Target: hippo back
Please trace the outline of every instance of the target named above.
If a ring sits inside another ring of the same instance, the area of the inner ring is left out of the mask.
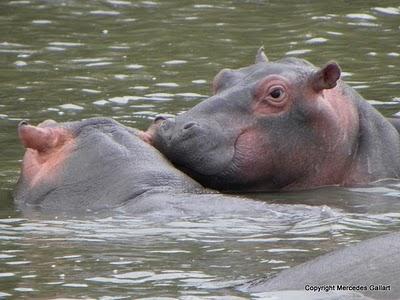
[[[252,292],[261,292],[287,290],[303,290],[318,286],[323,287],[330,286],[334,286],[336,290],[344,290],[348,287],[357,287],[352,290],[377,299],[398,299],[400,292],[400,233],[394,233],[367,240],[351,246],[328,253],[317,258],[284,271],[272,277],[254,282],[245,287],[246,290]],[[315,294],[315,291],[310,291],[310,294]]]

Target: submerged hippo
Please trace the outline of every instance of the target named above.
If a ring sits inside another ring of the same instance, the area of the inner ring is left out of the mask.
[[[313,208],[301,205],[288,207],[268,204],[242,198],[225,196],[205,190],[202,186],[174,167],[153,147],[145,142],[149,137],[146,133],[126,127],[111,119],[105,118],[93,118],[82,121],[59,123],[52,121],[46,121],[37,126],[28,125],[25,121],[20,123],[18,130],[21,141],[26,148],[19,181],[15,190],[15,200],[19,208],[25,211],[38,209],[42,211],[68,213],[103,212],[118,208],[130,213],[143,213],[147,212],[188,214],[241,213],[272,215],[277,211],[286,212],[295,216],[321,213],[320,208]],[[324,213],[330,213],[323,208]]]
[[[223,69],[213,80],[214,95],[174,119],[156,118],[157,127],[151,141],[172,163],[204,185],[221,190],[243,191],[295,190],[331,185],[349,186],[363,184],[385,178],[398,178],[400,174],[400,138],[396,128],[400,128],[398,120],[387,120],[353,89],[340,79],[341,69],[337,63],[331,62],[318,69],[306,60],[295,58],[286,58],[270,63],[261,48],[257,55],[255,64],[237,70]]]
[[[348,247],[334,251],[279,273],[275,276],[265,279],[255,281],[240,288],[242,290],[253,293],[280,291],[292,291],[296,290],[304,293],[310,296],[319,296],[318,299],[323,299],[323,296],[329,292],[347,291],[356,292],[377,299],[399,299],[400,291],[400,233],[394,233],[385,235],[370,239]],[[335,298],[338,299],[349,299],[347,298]]]
[[[15,192],[15,200],[21,206],[38,206],[52,210],[96,210],[116,207],[149,194],[158,189],[184,192],[199,189],[200,185],[174,168],[152,147],[143,141],[146,137],[144,133],[126,127],[111,119],[103,118],[93,118],[82,121],[61,123],[51,120],[43,122],[36,127],[23,122],[19,123],[18,132],[20,139],[26,150],[23,160],[21,174]]]

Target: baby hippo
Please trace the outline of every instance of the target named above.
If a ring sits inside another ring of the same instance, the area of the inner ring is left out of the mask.
[[[303,190],[330,185],[351,186],[364,185],[381,179],[400,178],[400,121],[385,118],[353,88],[340,79],[341,69],[337,63],[331,62],[320,68],[303,59],[288,57],[275,61],[269,61],[261,48],[257,54],[255,64],[235,70],[224,69],[213,80],[214,95],[174,118],[162,120],[152,136],[153,143],[172,163],[205,186],[223,191],[251,192],[256,191],[288,191]]]
[[[15,192],[15,200],[19,208],[26,212],[31,209],[52,212],[69,212],[78,213],[106,211],[117,208],[129,213],[162,212],[208,214],[221,213],[270,213],[272,208],[278,206],[241,198],[225,196],[205,190],[202,186],[174,167],[154,148],[146,142],[149,133],[129,128],[111,119],[105,118],[92,118],[82,121],[59,123],[52,121],[46,121],[37,126],[30,125],[26,122],[20,122],[18,129],[19,137],[26,150],[23,160],[21,174]],[[299,207],[292,206],[291,210],[299,212]]]

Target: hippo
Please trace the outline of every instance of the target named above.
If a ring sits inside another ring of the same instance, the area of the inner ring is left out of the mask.
[[[19,206],[32,207],[39,206],[48,210],[91,210],[96,211],[120,206],[130,200],[142,197],[161,187],[166,191],[170,185],[177,191],[194,191],[201,187],[197,183],[170,166],[154,148],[145,143],[146,135],[139,131],[126,127],[111,119],[105,118],[91,118],[83,121],[60,123],[50,120],[45,121],[37,126],[33,126],[24,121],[19,124],[18,129],[19,138],[26,149],[22,164],[21,173],[14,195],[15,201]]]
[[[303,59],[288,57],[275,61],[269,61],[262,48],[257,52],[255,64],[235,70],[224,69],[217,74],[213,81],[213,96],[174,118],[157,117],[155,121],[157,128],[152,128],[151,141],[173,164],[206,187],[232,192],[285,191],[301,190],[331,185],[348,186],[363,185],[383,178],[398,178],[400,174],[400,153],[399,120],[385,118],[357,92],[341,79],[341,67],[333,60],[320,68]]]
[[[55,213],[59,215],[95,215],[119,212],[134,214],[156,214],[170,216],[180,215],[245,214],[260,214],[271,217],[276,216],[276,212],[288,212],[288,217],[320,214],[329,215],[329,209],[313,207],[303,205],[291,206],[267,204],[262,202],[238,197],[225,196],[213,191],[204,189],[201,185],[177,169],[157,150],[148,143],[149,134],[123,125],[109,118],[91,118],[81,121],[58,123],[52,120],[45,121],[37,126],[33,126],[24,121],[19,124],[18,133],[21,141],[26,149],[22,164],[20,177],[14,192],[14,198],[18,208],[26,213]]]
[[[264,279],[253,281],[239,287],[240,290],[252,293],[279,291],[301,291],[309,296],[316,295],[321,297],[331,291],[338,292],[356,292],[375,299],[399,299],[400,291],[400,233],[396,232],[369,239],[353,245],[333,251],[296,266]]]

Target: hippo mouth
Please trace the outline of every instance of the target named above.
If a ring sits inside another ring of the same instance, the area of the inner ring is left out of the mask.
[[[217,130],[211,130],[206,125],[202,125],[201,128],[194,129],[193,132],[187,132],[175,135],[170,133],[166,134],[160,129],[166,120],[158,120],[149,127],[145,133],[147,141],[158,150],[179,169],[198,180],[201,178],[216,178],[223,174],[231,172],[236,168],[232,163],[236,154],[236,144],[239,138],[242,133],[237,136],[233,136],[232,131],[229,135],[221,129],[222,134]]]
[[[212,152],[217,150],[211,148],[209,152],[207,152],[198,159],[199,163],[195,165],[192,163],[182,160],[177,160],[171,159],[169,155],[165,155],[177,168],[191,177],[206,187],[223,190],[235,190],[234,186],[240,185],[244,177],[253,177],[248,175],[255,171],[245,167],[246,161],[250,159],[246,155],[247,149],[244,149],[242,145],[246,139],[247,130],[243,130],[235,139],[231,146],[230,145],[231,152],[229,156],[223,164],[220,163],[218,168],[206,168],[203,162],[213,158]]]
[[[175,163],[189,172],[197,172],[200,176],[213,177],[220,177],[232,173],[236,171],[235,159],[237,150],[235,146],[237,139],[229,146],[222,146],[218,143],[209,142],[211,143],[204,142],[204,149],[203,147],[197,151],[188,151],[189,154],[187,158],[178,157],[173,163]],[[186,139],[185,144],[191,143],[191,139],[202,139],[206,137],[200,136],[198,137],[190,137]],[[185,145],[181,145],[185,148]]]

